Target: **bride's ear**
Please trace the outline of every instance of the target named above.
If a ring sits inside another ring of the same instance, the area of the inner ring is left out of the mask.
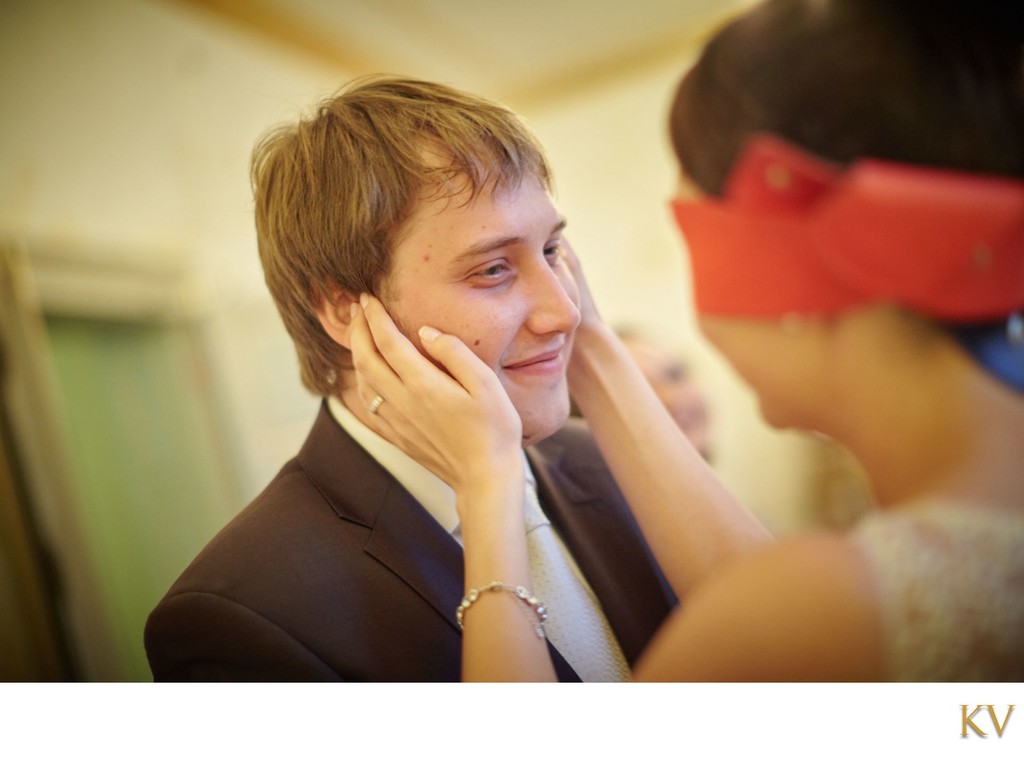
[[[335,342],[347,349],[351,349],[350,340],[351,305],[357,302],[357,297],[346,291],[339,288],[333,290],[327,295],[322,297],[317,311],[317,315],[324,330]]]

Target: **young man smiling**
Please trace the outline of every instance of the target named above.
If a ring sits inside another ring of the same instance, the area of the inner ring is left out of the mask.
[[[391,251],[390,270],[381,283],[382,300],[398,327],[416,342],[418,328],[426,323],[462,338],[498,376],[523,422],[524,446],[545,439],[564,425],[569,411],[565,369],[579,317],[576,286],[562,260],[560,246],[565,223],[538,177],[528,176],[518,187],[493,188],[488,184],[476,194],[456,178],[442,193],[420,200]],[[340,345],[347,345],[351,293],[339,290],[318,312],[326,332]],[[356,396],[354,384],[344,383],[340,394],[346,406],[367,425],[372,425],[367,408]]]
[[[459,680],[461,637],[456,612],[463,595],[461,536],[452,490],[381,436],[375,414],[357,395],[349,351],[350,304],[364,291],[379,296],[403,332],[413,340],[424,323],[458,335],[493,369],[522,419],[525,453],[542,509],[557,534],[558,551],[573,571],[600,631],[579,636],[595,643],[580,647],[570,619],[551,653],[562,680],[621,680],[674,602],[619,492],[584,428],[566,423],[569,407],[565,370],[579,318],[576,287],[560,255],[565,222],[550,199],[550,172],[539,145],[513,113],[493,103],[430,82],[372,77],[321,103],[314,116],[270,133],[254,151],[253,174],[259,247],[267,283],[296,347],[304,386],[326,399],[304,446],[257,499],[216,536],[177,581],[148,619],[146,647],[157,680],[327,680],[432,681]]]

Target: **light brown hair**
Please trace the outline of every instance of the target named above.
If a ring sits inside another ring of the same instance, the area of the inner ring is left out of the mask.
[[[350,366],[349,352],[326,335],[316,313],[321,304],[340,289],[353,294],[368,292],[377,295],[389,270],[391,249],[422,196],[447,188],[454,194],[450,180],[458,180],[458,190],[469,188],[470,201],[486,188],[496,192],[516,189],[526,177],[535,177],[550,188],[550,172],[540,144],[515,114],[500,105],[439,84],[412,79],[375,77],[360,79],[320,103],[313,116],[273,130],[260,140],[253,152],[251,174],[259,252],[267,284],[298,353],[302,384],[320,396],[338,392],[338,369]]]

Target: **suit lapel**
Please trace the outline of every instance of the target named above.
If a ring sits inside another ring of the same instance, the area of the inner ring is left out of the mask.
[[[312,431],[298,457],[299,462],[341,519],[354,522],[371,529],[365,551],[407,583],[411,590],[433,607],[452,628],[458,630],[455,611],[464,594],[464,570],[462,548],[412,496],[375,460],[352,439],[332,417],[325,402],[322,406]],[[557,650],[548,643],[556,673],[560,681],[580,681],[579,677]],[[547,468],[538,467],[544,474]]]
[[[366,550],[407,582],[446,619],[453,628],[458,628],[455,612],[464,595],[464,566],[461,546],[439,526],[437,522],[396,483],[394,487],[402,497],[390,499],[381,512]],[[549,650],[559,681],[580,681],[579,677],[558,651],[548,642]]]
[[[419,503],[414,500],[396,481],[383,501],[365,551],[400,577],[422,598],[432,606],[456,630],[455,611],[463,596],[464,576],[462,548]]]
[[[371,530],[364,550],[405,581],[413,591],[438,611],[444,619],[457,629],[454,612],[463,595],[463,563],[461,547],[413,497],[375,460],[360,447],[335,421],[324,402],[311,433],[298,457],[300,463],[340,518],[360,524]]]

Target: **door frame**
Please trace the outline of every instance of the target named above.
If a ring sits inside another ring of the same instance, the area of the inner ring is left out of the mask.
[[[57,377],[50,352],[45,321],[46,314],[142,322],[197,321],[206,311],[207,300],[179,264],[157,258],[140,264],[138,258],[46,243],[0,239],[0,351],[3,411],[10,428],[12,459],[20,471],[15,477],[23,482],[26,505],[5,507],[4,523],[23,522],[18,552],[22,558],[19,574],[24,590],[34,595],[25,624],[58,645],[67,641],[68,662],[63,669],[40,671],[39,681],[55,674],[66,680],[123,681],[110,620],[91,547],[82,523],[83,506],[72,476],[72,461],[59,416]],[[50,605],[62,630],[50,630],[38,610]]]

